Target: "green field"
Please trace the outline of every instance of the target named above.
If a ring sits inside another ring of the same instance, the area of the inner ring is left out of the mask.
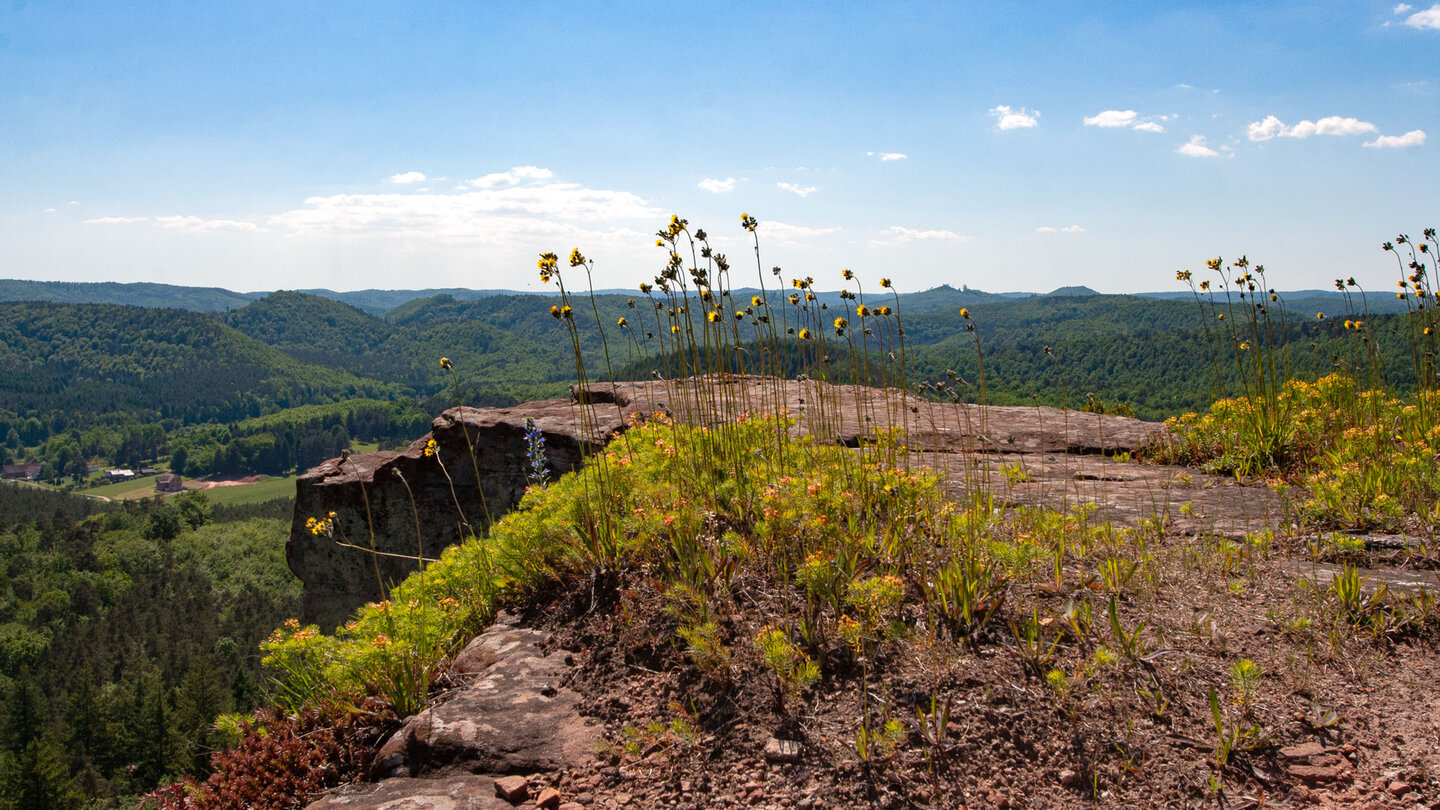
[[[129,500],[149,497],[157,494],[154,488],[156,476],[144,476],[133,480],[104,485],[82,490],[80,494],[103,497],[112,500]]]
[[[267,478],[259,483],[215,488],[203,491],[211,503],[217,505],[234,505],[260,503],[280,498],[294,498],[296,476]]]

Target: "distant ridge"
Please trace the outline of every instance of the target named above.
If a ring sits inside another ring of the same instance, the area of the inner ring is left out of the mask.
[[[172,308],[203,312],[220,311],[243,307],[266,293],[239,293],[217,287],[191,287],[155,283],[79,282],[42,281],[13,279],[0,279],[0,301],[35,301],[57,303],[115,304],[157,308]]]
[[[73,282],[0,279],[0,302],[27,301],[84,304],[115,304],[154,308],[169,308],[203,312],[222,312],[241,309],[269,295],[270,291],[238,292],[216,287],[196,287],[155,283]],[[452,301],[470,302],[499,297],[556,295],[555,289],[517,291],[498,289],[436,288],[413,290],[366,290],[342,292],[314,288],[295,291],[340,302],[370,315],[390,317],[395,310],[399,316],[423,307],[423,302],[446,296]],[[926,290],[899,294],[902,311],[913,314],[1042,297],[1114,297],[1085,286],[1065,286],[1047,293],[1017,292],[992,293],[964,286],[941,285]],[[1291,313],[1313,317],[1316,312],[1324,312],[1327,317],[1348,313],[1347,299],[1334,290],[1309,289],[1279,292],[1280,300]],[[1371,292],[1363,304],[1373,314],[1406,312],[1406,302],[1388,294]],[[1123,295],[1154,300],[1191,300],[1194,294],[1186,290],[1129,293]],[[818,291],[819,300],[835,307],[843,304],[838,292]],[[596,289],[595,295],[637,296],[636,290]],[[747,297],[759,291],[748,288],[734,288],[733,295]],[[775,300],[789,289],[769,290]],[[1354,296],[1353,307],[1363,308],[1358,296]]]

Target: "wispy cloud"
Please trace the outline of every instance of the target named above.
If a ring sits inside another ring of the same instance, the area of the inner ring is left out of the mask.
[[[790,247],[807,247],[807,240],[812,240],[819,237],[840,233],[843,229],[839,226],[821,228],[788,224],[780,221],[767,220],[761,223],[760,227],[763,238],[768,242],[772,241],[779,246]]]
[[[192,215],[171,215],[152,217],[135,217],[113,216],[83,220],[83,224],[114,225],[123,225],[145,223],[152,223],[169,230],[191,233],[252,232],[262,230],[256,223],[242,220],[224,219],[206,219]]]
[[[404,185],[425,182],[427,178],[425,174],[417,171],[409,171],[393,175],[388,178],[390,182]]]
[[[1041,233],[1080,233],[1087,230],[1077,224],[1073,224],[1065,227],[1041,226],[1036,228],[1036,232]]]
[[[1202,135],[1193,135],[1189,141],[1176,149],[1176,153],[1189,157],[1202,158],[1209,158],[1218,157],[1219,153],[1206,145],[1206,138]]]
[[[1331,116],[1322,118],[1317,121],[1302,120],[1293,126],[1287,126],[1274,115],[1270,115],[1261,121],[1253,122],[1247,126],[1248,139],[1252,141],[1265,141],[1278,137],[1304,139],[1316,135],[1344,136],[1379,132],[1374,124],[1351,117]]]
[[[889,162],[907,159],[908,156],[904,153],[894,152],[881,152],[867,151],[866,155],[870,157],[877,157],[883,162]]]
[[[1093,116],[1083,117],[1083,123],[1087,126],[1095,126],[1105,128],[1131,127],[1137,120],[1139,114],[1133,110],[1105,110]]]
[[[1398,136],[1379,136],[1373,141],[1364,143],[1363,147],[1380,148],[1402,148],[1423,145],[1426,140],[1426,133],[1422,130],[1417,129]]]
[[[130,217],[108,216],[82,220],[83,224],[113,225],[139,223],[149,221],[150,217]]]
[[[527,165],[513,168],[505,172],[490,173],[469,181],[471,186],[482,189],[503,189],[517,186],[528,180],[545,180],[553,178],[553,173],[547,169]]]
[[[1135,110],[1105,110],[1093,116],[1087,116],[1082,119],[1084,125],[1103,128],[1126,128],[1149,133],[1165,133],[1165,127],[1158,121],[1148,117],[1143,120]],[[1166,120],[1166,116],[1161,116],[1158,120]]]
[[[784,190],[789,191],[803,198],[805,198],[819,189],[813,186],[803,186],[786,182],[778,182],[777,187]]]
[[[733,191],[736,185],[736,179],[732,177],[724,179],[704,178],[697,185],[699,189],[714,193],[721,193]]]
[[[869,240],[869,246],[891,246],[918,241],[967,241],[971,238],[948,230],[929,230],[913,229],[895,225],[886,229],[881,237]]]
[[[222,219],[204,219],[191,215],[187,216],[176,215],[156,217],[154,221],[167,229],[193,233],[220,232],[243,232],[260,230],[259,226],[252,222],[240,220]]]
[[[1017,110],[1007,105],[1000,105],[990,109],[989,114],[997,120],[997,128],[1002,131],[1007,131],[1017,129],[1038,127],[1039,111],[1029,111],[1023,107]]]
[[[636,223],[654,221],[664,214],[637,195],[627,191],[587,188],[577,183],[553,181],[553,172],[530,165],[480,176],[450,192],[433,192],[422,189],[309,197],[296,207],[251,221],[236,219],[209,219],[191,215],[148,217],[107,216],[84,220],[89,225],[121,225],[147,223],[171,232],[203,234],[273,230],[289,237],[347,240],[382,239],[431,247],[453,245],[493,247],[505,252],[552,248],[557,244],[584,244],[592,250],[624,251],[645,240],[648,229]]]
[[[1413,28],[1420,29],[1440,30],[1440,2],[1427,9],[1419,11],[1411,15],[1404,20],[1405,25]],[[1395,8],[1395,14],[1402,14],[1409,11],[1411,7],[1406,4],[1401,4]]]

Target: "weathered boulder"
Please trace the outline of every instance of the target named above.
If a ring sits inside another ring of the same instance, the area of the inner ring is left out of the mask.
[[[579,694],[561,684],[571,667],[563,653],[545,654],[542,645],[547,641],[546,634],[524,627],[503,612],[492,626],[469,643],[450,666],[451,677],[469,682],[444,700],[413,717],[382,746],[371,769],[373,777],[411,776],[456,764],[472,771],[497,775],[546,772],[588,761],[599,738],[599,729],[579,716]]]
[[[796,421],[792,432],[852,446],[892,425],[904,428],[910,448],[931,454],[1072,454],[1101,456],[1134,450],[1164,428],[1134,419],[1041,407],[987,406],[928,402],[900,391],[748,376],[595,385],[572,392],[571,398],[539,401],[506,408],[454,408],[433,420],[431,433],[398,452],[385,451],[330,460],[300,477],[287,553],[290,568],[304,585],[304,617],[328,630],[345,621],[353,609],[382,595],[378,581],[397,583],[416,568],[416,554],[432,557],[490,519],[498,518],[520,501],[526,485],[525,419],[532,418],[545,437],[550,467],[557,476],[579,465],[583,446],[601,446],[623,430],[631,417],[662,412],[689,424],[717,424],[743,414],[786,413]],[[334,539],[308,531],[306,521],[334,511]],[[337,545],[335,539],[379,552],[377,556]],[[429,440],[437,442],[434,456],[424,454]]]

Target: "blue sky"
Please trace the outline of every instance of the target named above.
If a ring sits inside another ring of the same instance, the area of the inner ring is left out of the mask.
[[[839,287],[841,268],[912,291],[942,284],[1034,292],[1080,283],[1108,293],[1175,288],[1174,271],[1246,252],[1283,288],[1327,287],[1342,274],[1390,287],[1397,275],[1380,241],[1440,224],[1440,6],[1372,2],[603,4],[599,3],[81,3],[10,0],[0,12],[0,277],[80,281],[153,281],[239,289],[464,287],[535,289],[534,254],[578,247],[596,261],[597,287],[632,287],[664,266],[652,234],[676,212],[707,232],[738,268],[754,262],[739,213],[759,217],[763,264]]]

